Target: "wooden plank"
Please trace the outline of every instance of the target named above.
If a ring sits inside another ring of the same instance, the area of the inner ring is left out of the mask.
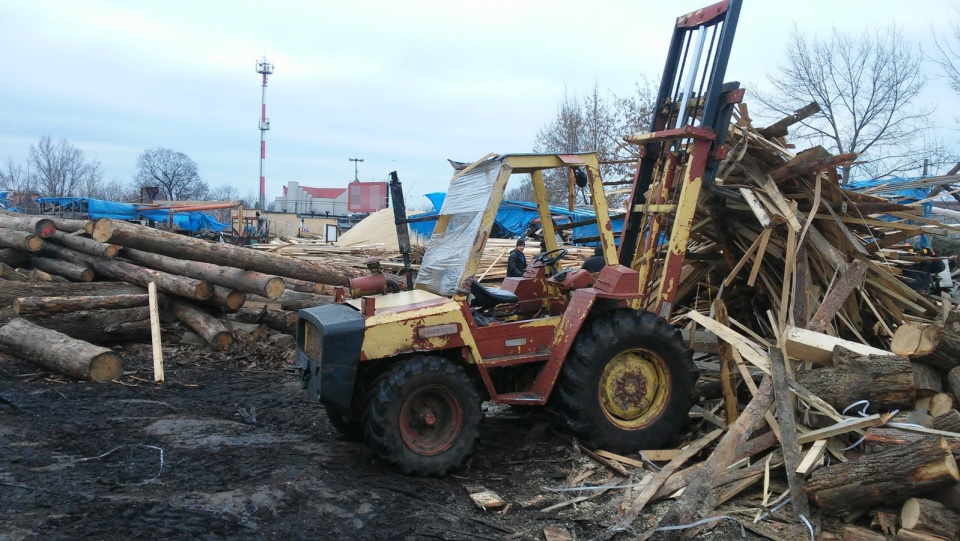
[[[768,245],[772,230],[768,228],[761,233],[761,241],[754,258],[754,262],[748,280],[747,285],[753,287],[760,269]]]
[[[806,496],[803,492],[803,477],[798,475],[796,471],[799,465],[799,445],[792,395],[789,389],[786,360],[780,348],[771,348],[769,354],[774,393],[778,419],[781,429],[781,442],[792,501],[791,503],[795,519],[800,520],[800,516],[810,516],[809,504]]]
[[[806,477],[819,463],[826,450],[828,439],[815,440],[812,445],[796,469],[796,473],[801,476]]]
[[[798,438],[798,443],[801,445],[818,440],[845,434],[857,430],[861,430],[879,425],[885,423],[879,414],[874,414],[869,416],[860,418],[850,418],[845,421],[837,423],[833,425],[801,434]]]
[[[644,468],[647,466],[644,462],[604,450],[596,450],[595,454],[606,459],[612,460],[620,463],[639,468]]]
[[[728,275],[723,282],[723,286],[729,286],[733,281],[742,268],[743,268],[757,249],[762,241],[763,236],[762,234],[757,236],[757,237]]]
[[[148,296],[151,330],[152,346],[154,373],[154,380],[162,382],[165,378],[163,363],[163,355],[161,339],[161,333],[156,284],[153,282],[148,282]]]
[[[765,354],[760,352],[760,347],[735,331],[695,311],[691,311],[686,315],[708,330],[714,333],[719,339],[731,344],[735,347],[742,357],[764,372],[769,374],[769,361]]]
[[[838,312],[854,289],[862,286],[868,265],[864,261],[856,260],[847,266],[828,292],[820,306],[806,327],[808,331],[823,332],[831,320]]]
[[[810,362],[817,365],[826,365],[832,362],[832,351],[838,345],[855,352],[865,355],[894,355],[889,351],[876,348],[863,344],[792,326],[787,326],[783,335],[786,353],[789,357]],[[718,332],[718,337],[723,338]]]
[[[739,191],[744,198],[748,206],[758,220],[762,227],[767,228],[772,224],[772,220],[760,201],[752,190],[748,188],[740,188]]]
[[[721,340],[718,344],[718,354],[720,361],[720,377],[725,413],[726,423],[729,425],[736,421],[739,414],[736,387],[736,380],[735,371],[736,362],[733,356],[733,346],[727,342]],[[726,307],[721,299],[716,299],[713,304],[716,321],[722,325],[729,327],[728,317]]]

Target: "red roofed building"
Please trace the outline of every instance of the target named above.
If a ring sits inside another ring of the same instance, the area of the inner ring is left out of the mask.
[[[286,212],[299,214],[332,215],[348,215],[348,199],[346,188],[319,188],[300,186],[299,182],[288,182],[287,186],[283,187],[283,196],[275,199],[275,212]]]

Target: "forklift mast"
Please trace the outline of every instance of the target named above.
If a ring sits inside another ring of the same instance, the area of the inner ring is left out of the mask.
[[[725,0],[678,18],[673,33],[649,133],[624,138],[641,148],[618,254],[620,264],[637,270],[640,274],[639,306],[668,318],[672,310],[694,215],[702,186],[712,187],[719,166],[726,153],[725,141],[734,105],[742,100],[743,92],[738,83],[723,83],[739,15],[741,0]]]

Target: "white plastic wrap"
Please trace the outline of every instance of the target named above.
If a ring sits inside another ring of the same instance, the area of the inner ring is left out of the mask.
[[[493,188],[499,174],[502,161],[498,159],[492,159],[467,172],[458,178],[452,180],[439,215],[450,215],[448,226],[443,233],[434,233],[424,255],[417,278],[416,285],[436,294],[448,296],[453,295],[460,282],[473,245],[477,238],[484,213],[489,204]]]

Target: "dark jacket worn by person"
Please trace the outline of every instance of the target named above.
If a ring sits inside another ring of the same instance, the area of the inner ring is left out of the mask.
[[[510,252],[507,267],[507,277],[522,277],[526,269],[527,265],[526,257],[521,249],[516,248]]]
[[[600,272],[606,264],[603,254],[602,247],[598,246],[595,250],[594,255],[584,261],[581,268],[590,273],[595,274]]]

